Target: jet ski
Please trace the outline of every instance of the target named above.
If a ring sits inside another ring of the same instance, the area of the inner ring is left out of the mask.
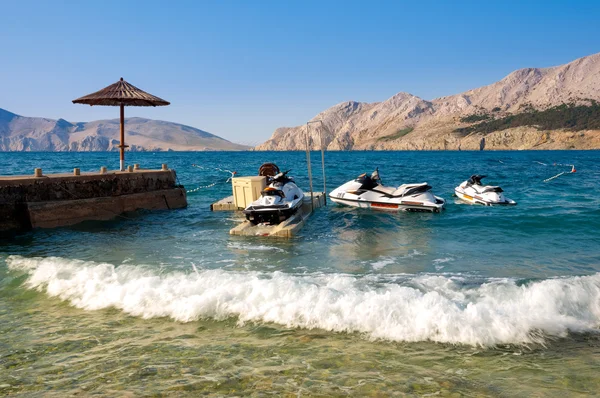
[[[505,197],[502,188],[498,186],[483,186],[481,180],[487,176],[484,175],[473,175],[468,179],[455,188],[455,193],[457,197],[469,203],[485,205],[485,206],[500,205],[517,205],[515,201]]]
[[[298,209],[302,206],[304,195],[303,191],[295,184],[293,178],[286,175],[292,170],[281,172],[274,164],[268,164],[276,175],[266,176],[268,185],[261,193],[261,197],[257,200],[251,203],[243,212],[248,220],[254,224],[265,224],[274,225],[286,220],[296,213]],[[263,171],[265,164],[261,168]]]
[[[435,196],[431,192],[431,187],[427,183],[409,184],[403,184],[397,188],[384,186],[379,175],[378,168],[369,176],[365,173],[335,189],[329,195],[330,199],[335,203],[362,208],[369,208],[388,211],[429,212],[441,212],[444,208],[445,200],[439,197]]]

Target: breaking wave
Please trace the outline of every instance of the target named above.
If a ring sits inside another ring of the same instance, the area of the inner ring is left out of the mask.
[[[145,318],[168,317],[181,322],[188,322],[204,318],[220,320],[236,316],[240,324],[247,322],[273,322],[287,327],[318,328],[336,332],[359,332],[368,338],[396,341],[429,341],[486,346],[509,344],[543,343],[549,337],[564,337],[570,332],[597,332],[600,325],[600,275],[550,279],[522,284],[512,279],[491,279],[475,281],[461,275],[398,275],[394,276],[330,274],[293,275],[284,273],[234,272],[219,270],[196,270],[189,273],[177,272],[167,273],[129,264],[116,267],[110,264],[55,258],[28,258],[10,255],[6,261],[10,269],[28,273],[25,285],[66,301],[81,309],[92,310],[114,307],[128,314]]]

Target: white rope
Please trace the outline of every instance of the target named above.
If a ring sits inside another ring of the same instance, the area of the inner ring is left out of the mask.
[[[215,170],[225,172],[227,172],[233,175],[234,174],[236,174],[237,173],[226,169],[216,168],[210,168],[202,166],[196,164],[192,164],[192,167],[195,167],[204,170]]]
[[[563,164],[557,163],[553,163],[553,166],[561,166],[570,167],[574,168],[574,165],[570,164]]]
[[[547,179],[543,180],[543,182],[548,182],[565,174],[567,172],[562,172],[554,176]]]
[[[208,185],[202,186],[200,186],[196,188],[189,190],[186,191],[186,193],[191,193],[199,191],[201,189],[203,189],[210,188],[214,186],[219,182],[215,182],[213,183]]]
[[[560,166],[571,167],[571,171],[567,172],[562,172],[558,174],[542,181],[545,182],[545,183],[553,180],[565,174],[575,173],[576,171],[575,166],[571,164],[559,164],[555,163],[552,165],[556,166]],[[537,162],[541,164],[543,163]]]
[[[237,174],[237,172],[219,168],[210,168],[194,164],[192,164],[192,167],[195,167],[204,170],[215,170],[230,173],[231,175],[225,182],[225,183],[229,183],[233,177]],[[186,193],[193,193],[199,191],[200,189],[204,189],[213,187],[219,183],[219,181],[217,181],[213,183],[208,185],[196,187],[196,188],[189,190],[186,191]]]

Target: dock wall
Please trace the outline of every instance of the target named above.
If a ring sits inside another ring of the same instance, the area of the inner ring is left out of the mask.
[[[114,218],[124,212],[133,211],[140,209],[153,210],[182,208],[187,206],[185,190],[176,184],[176,175],[174,170],[137,170],[121,172],[116,171],[104,173],[58,174],[44,175],[40,177],[30,176],[20,176],[0,177],[0,234],[3,235],[30,230],[34,228],[49,228],[70,225],[89,220],[105,220]]]

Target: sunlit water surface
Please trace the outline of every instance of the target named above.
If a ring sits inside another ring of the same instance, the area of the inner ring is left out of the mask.
[[[158,169],[163,162],[176,169],[180,182],[190,189],[217,184],[188,194],[189,207],[185,210],[131,213],[112,221],[84,223],[73,227],[38,231],[0,242],[0,395],[99,395],[105,396],[178,394],[251,395],[387,395],[556,396],[587,394],[600,391],[600,168],[597,152],[361,152],[326,154],[327,184],[331,190],[357,175],[379,167],[385,185],[427,181],[449,204],[442,214],[390,214],[341,207],[331,204],[315,213],[298,236],[290,240],[232,237],[227,232],[240,221],[240,214],[209,211],[209,204],[231,194],[228,170],[253,176],[262,162],[274,161],[283,169],[291,169],[302,189],[309,190],[304,153],[128,153],[128,162]],[[64,172],[76,166],[87,172],[116,164],[116,153],[0,153],[1,174],[30,174],[36,166],[47,172]],[[487,208],[461,204],[452,197],[453,188],[474,173],[484,174],[520,204],[511,208]],[[313,154],[315,190],[323,190],[318,155]],[[545,179],[570,169],[572,163],[578,169],[544,184]]]

